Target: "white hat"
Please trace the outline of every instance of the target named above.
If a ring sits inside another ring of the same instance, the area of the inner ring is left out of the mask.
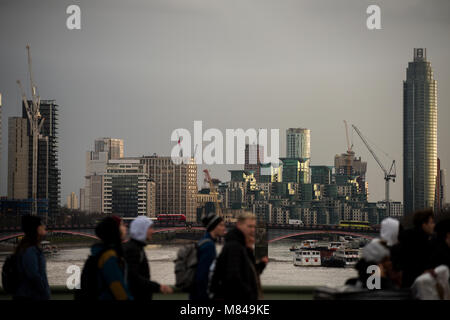
[[[147,217],[145,216],[138,216],[131,222],[130,227],[130,238],[141,242],[146,242],[147,240],[147,234],[148,228],[149,228],[153,225],[153,221]]]
[[[400,223],[398,220],[391,218],[385,218],[381,223],[380,232],[380,236],[382,240],[386,241],[388,246],[392,246],[398,243],[398,236]]]

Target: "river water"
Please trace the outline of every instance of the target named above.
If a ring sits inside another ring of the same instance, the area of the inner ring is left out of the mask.
[[[284,285],[313,286],[328,286],[335,287],[343,285],[348,278],[355,277],[357,274],[355,270],[351,268],[298,267],[293,265],[293,253],[288,250],[294,244],[300,244],[291,240],[283,240],[269,245],[269,263],[261,277],[262,285]],[[65,285],[70,274],[66,272],[70,266],[75,265],[81,268],[90,251],[89,248],[76,248],[71,249],[62,249],[57,253],[47,257],[47,272],[50,285]],[[175,283],[174,272],[174,265],[173,261],[178,250],[182,245],[149,245],[146,249],[146,253],[150,264],[152,280],[159,282],[163,284],[172,285]],[[6,255],[0,255],[0,264],[2,265]],[[222,248],[218,245],[218,252]]]

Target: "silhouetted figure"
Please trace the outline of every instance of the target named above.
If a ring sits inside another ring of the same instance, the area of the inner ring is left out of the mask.
[[[415,213],[413,219],[414,227],[400,234],[401,267],[403,272],[402,281],[402,288],[410,288],[415,279],[425,271],[431,268],[431,254],[433,250],[433,245],[431,241],[431,237],[434,231],[435,224],[432,210],[424,210]]]
[[[22,217],[22,229],[25,234],[23,238],[16,249],[17,258],[17,265],[20,276],[19,284],[16,292],[12,297],[16,300],[46,300],[50,299],[50,291],[46,271],[46,262],[44,254],[40,247],[40,243],[46,234],[46,230],[39,217],[35,216],[27,215]]]

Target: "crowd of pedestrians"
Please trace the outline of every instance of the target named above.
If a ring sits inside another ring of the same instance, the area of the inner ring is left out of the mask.
[[[412,228],[405,229],[397,219],[389,218],[382,221],[379,238],[374,239],[363,248],[361,258],[355,267],[358,272],[358,276],[347,281],[347,286],[364,290],[369,289],[369,283],[375,274],[379,277],[378,290],[411,290],[415,299],[450,299],[449,280],[450,256],[450,219],[444,219],[435,224],[435,218],[431,209],[414,213]],[[227,231],[223,219],[213,212],[208,212],[201,218],[206,230],[202,238],[195,245],[195,265],[185,266],[189,268],[194,268],[189,289],[189,299],[194,301],[217,300],[257,300],[263,298],[260,276],[269,261],[266,256],[256,262],[254,250],[255,244],[256,217],[250,212],[240,213],[233,228]],[[152,238],[153,230],[153,221],[145,216],[137,216],[129,225],[129,238],[127,227],[119,216],[107,216],[96,227],[95,232],[100,241],[91,247],[90,255],[85,263],[81,276],[81,288],[75,296],[76,299],[95,300],[151,300],[154,293],[173,294],[173,288],[151,280],[149,263],[145,251],[146,246]],[[8,289],[15,300],[50,300],[50,289],[47,278],[45,257],[40,247],[40,243],[46,234],[45,227],[38,216],[24,216],[22,220],[24,235],[8,263],[7,270],[15,263],[17,271],[10,274],[16,279],[8,279]],[[216,241],[224,237],[225,242],[219,256],[216,250]]]
[[[82,289],[76,290],[75,299],[84,300],[151,300],[154,293],[173,294],[173,288],[151,280],[149,263],[145,251],[146,246],[152,238],[153,230],[153,221],[145,216],[137,216],[129,225],[129,237],[127,227],[120,217],[114,215],[103,218],[94,229],[99,242],[92,245],[89,256],[83,268],[80,281]],[[234,299],[255,300],[262,297],[260,275],[268,261],[267,256],[257,263],[254,254],[256,219],[252,213],[247,212],[238,216],[236,226],[227,233],[223,218],[210,211],[202,219],[206,232],[195,246],[196,262],[193,283],[189,291],[189,299],[196,301]],[[17,270],[8,274],[9,280],[8,290],[15,300],[50,300],[50,289],[47,278],[45,257],[39,244],[47,232],[39,217],[26,215],[22,218],[22,228],[25,234],[12,256],[14,263],[8,262],[7,270],[13,264]],[[217,258],[216,241],[225,236],[225,243],[221,253]]]
[[[380,279],[379,289],[390,290],[410,290],[413,298],[420,299],[439,299],[450,300],[449,279],[450,257],[450,217],[442,218],[437,224],[432,210],[423,210],[415,213],[413,217],[413,224],[412,228],[404,229],[398,220],[391,218],[384,219],[381,224],[379,238],[374,239],[363,248],[361,258],[355,266],[359,277],[347,280],[346,285],[363,289],[371,289],[371,281],[375,281],[372,275],[376,274]],[[372,266],[376,266],[376,269],[368,269]]]

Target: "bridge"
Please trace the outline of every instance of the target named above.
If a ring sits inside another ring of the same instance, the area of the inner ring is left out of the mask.
[[[307,226],[293,225],[267,224],[266,226],[268,243],[272,243],[281,240],[294,237],[322,235],[335,235],[359,237],[367,239],[371,239],[375,237],[379,234],[379,230],[375,228],[342,227],[334,225],[305,225]],[[47,226],[48,234],[64,234],[89,238],[92,239],[98,239],[95,234],[95,225],[63,225],[59,226]],[[154,224],[155,233],[168,233],[172,232],[195,233],[200,237],[205,228],[198,224],[185,225],[175,224]],[[23,236],[20,227],[13,227],[0,229],[0,242],[9,240]],[[234,225],[228,224],[226,229],[229,229]]]

